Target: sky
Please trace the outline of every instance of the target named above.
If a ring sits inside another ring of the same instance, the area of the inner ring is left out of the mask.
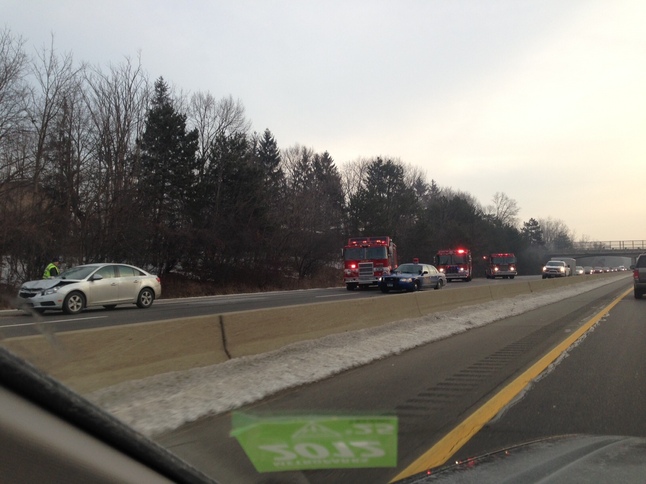
[[[161,76],[175,88],[187,92],[208,92],[218,98],[231,96],[242,103],[254,131],[270,130],[283,150],[297,144],[321,152],[328,151],[339,167],[362,158],[391,157],[420,170],[441,187],[467,192],[486,207],[497,191],[518,202],[520,223],[536,217],[562,220],[573,232],[577,241],[645,240],[646,145],[643,141],[646,124],[646,3],[642,0],[298,0],[111,0],[1,0],[0,26],[23,38],[32,54],[53,40],[56,51],[73,54],[75,61],[104,67],[141,56],[142,65],[152,80]]]
[[[432,342],[575,296],[626,277],[620,275],[613,278],[596,279],[538,293],[525,294],[495,301],[429,314],[421,318],[398,321],[377,327],[329,335],[319,339],[298,342],[268,353],[236,358],[220,364],[180,371],[169,372],[133,381],[128,381],[96,391],[86,397],[145,435],[151,436],[175,429],[184,424],[208,415],[224,413],[262,399],[281,391],[321,380],[350,369]],[[562,361],[563,355],[555,363]]]

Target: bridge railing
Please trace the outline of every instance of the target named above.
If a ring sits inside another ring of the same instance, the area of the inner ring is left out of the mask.
[[[622,241],[600,241],[578,242],[573,243],[574,249],[579,250],[617,250],[619,251],[624,250],[629,251],[642,250],[646,250],[646,240],[624,240]]]

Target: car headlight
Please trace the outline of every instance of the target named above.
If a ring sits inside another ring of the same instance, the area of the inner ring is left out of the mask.
[[[41,295],[45,296],[47,295],[54,294],[58,292],[60,288],[59,286],[55,286],[57,287],[50,288],[42,292]]]

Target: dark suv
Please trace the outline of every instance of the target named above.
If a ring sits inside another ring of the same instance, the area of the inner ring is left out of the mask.
[[[645,292],[646,294],[646,253],[645,253],[638,256],[635,266],[630,266],[633,268],[634,286],[634,297],[639,300]]]

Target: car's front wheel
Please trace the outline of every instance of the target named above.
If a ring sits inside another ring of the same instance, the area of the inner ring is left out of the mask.
[[[137,299],[137,303],[136,303],[139,308],[149,308],[153,304],[155,296],[153,291],[149,288],[145,288],[140,291]]]
[[[63,303],[63,311],[67,314],[78,314],[84,309],[85,305],[85,298],[81,292],[75,291],[67,295]]]
[[[443,280],[439,278],[434,288],[436,290],[442,289],[443,285]]]

